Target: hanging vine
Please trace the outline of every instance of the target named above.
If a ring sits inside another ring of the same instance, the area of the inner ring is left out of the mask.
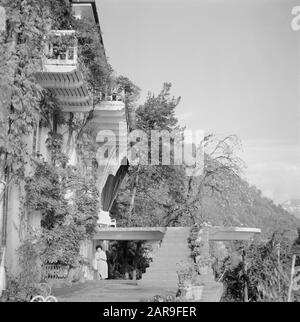
[[[96,187],[96,165],[95,157],[97,146],[93,129],[87,126],[93,115],[94,106],[102,100],[102,95],[114,81],[113,70],[106,59],[99,27],[85,20],[79,21],[74,19],[70,5],[65,0],[0,0],[0,5],[6,8],[7,28],[5,33],[0,33],[0,149],[0,179],[6,181],[6,189],[0,198],[7,198],[9,184],[16,182],[19,186],[19,227],[16,227],[23,242],[19,250],[20,264],[23,270],[24,283],[29,285],[36,281],[37,275],[33,268],[37,259],[45,263],[53,263],[76,266],[80,260],[80,242],[91,237],[97,224],[99,205],[99,193]],[[36,73],[41,71],[46,42],[54,44],[55,50],[48,58],[54,58],[65,53],[76,44],[78,48],[79,63],[92,98],[93,108],[89,114],[63,113],[59,106],[59,102],[53,93],[41,87],[36,80]],[[48,130],[48,138],[45,143],[50,156],[49,163],[31,154],[32,135],[36,126]],[[41,214],[41,233],[28,238],[28,213],[37,212]],[[75,140],[79,162],[78,167],[68,165],[69,148],[72,140]],[[50,30],[76,30],[70,35],[59,35],[51,33]],[[64,133],[59,133],[63,125],[68,133],[67,146],[65,150]],[[33,256],[31,261],[27,256]]]

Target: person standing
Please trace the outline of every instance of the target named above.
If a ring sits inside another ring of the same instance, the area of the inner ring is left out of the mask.
[[[97,245],[99,246],[96,246],[96,251],[93,263],[94,270],[96,270],[97,276],[97,280],[107,279],[108,277],[108,272],[107,257],[105,251],[104,252],[101,245]]]

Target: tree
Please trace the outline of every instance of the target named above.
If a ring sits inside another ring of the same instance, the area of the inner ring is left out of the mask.
[[[220,139],[214,135],[211,134],[204,137],[203,141],[199,143],[204,151],[203,170],[200,176],[192,176],[188,178],[188,191],[187,210],[196,207],[197,211],[197,216],[200,221],[205,220],[204,214],[201,211],[203,204],[203,198],[207,195],[219,194],[217,195],[226,202],[228,202],[228,198],[237,188],[243,164],[242,160],[235,155],[240,145],[239,139],[234,134]]]
[[[151,138],[152,130],[174,132],[174,137],[170,139],[170,165],[162,165],[162,148],[153,147],[153,140],[148,140],[148,153],[141,153],[144,160],[149,161],[150,165],[140,165],[130,167],[127,184],[121,191],[112,211],[117,214],[118,221],[125,225],[161,225],[165,226],[174,225],[190,225],[204,220],[204,216],[201,212],[204,197],[210,194],[218,194],[226,201],[229,194],[228,189],[234,188],[238,190],[238,180],[243,162],[236,155],[236,151],[240,144],[238,138],[233,135],[220,139],[213,135],[207,135],[202,142],[196,142],[193,147],[194,152],[200,148],[204,150],[204,164],[203,173],[198,177],[187,176],[185,171],[186,165],[172,165],[173,157],[172,144],[176,140],[182,141],[184,128],[180,127],[175,116],[175,110],[180,101],[180,97],[175,98],[170,95],[171,84],[165,83],[161,92],[156,96],[150,92],[145,103],[136,110],[137,120],[137,128],[144,131]],[[159,165],[151,165],[151,149],[157,151],[159,158]],[[128,209],[127,221],[124,210]],[[161,137],[158,143],[162,144]]]
[[[223,295],[223,300],[228,301],[245,301],[245,293],[247,293],[250,301],[255,302],[259,301],[276,302],[286,302],[289,283],[289,274],[291,262],[291,248],[292,240],[286,235],[278,232],[273,234],[271,238],[266,241],[257,240],[250,243],[235,243],[231,251],[232,255],[225,259],[217,275],[222,275],[222,280],[225,286],[225,292]],[[278,259],[278,248],[279,243],[281,248],[280,257]],[[234,255],[235,254],[240,254],[240,256]]]
[[[109,274],[110,278],[114,279],[123,278],[128,274],[129,276],[131,273],[131,278],[133,278],[133,271],[136,271],[136,275],[137,279],[140,279],[148,266],[149,266],[150,259],[148,255],[149,250],[149,246],[145,242],[141,241],[115,241],[110,243],[110,246],[108,254]]]
[[[160,93],[156,97],[154,93],[149,93],[145,103],[142,105],[140,105],[136,112],[137,120],[137,127],[145,132],[149,135],[151,134],[150,130],[166,130],[171,131],[178,127],[178,121],[175,115],[175,110],[180,102],[180,97],[176,98],[171,96],[170,92],[171,88],[171,83],[164,83],[163,88]]]
[[[183,186],[178,181],[178,180],[176,166],[160,165],[156,166],[152,165],[139,164],[130,166],[128,178],[125,187],[121,191],[117,200],[112,210],[113,213],[118,212],[118,221],[123,220],[123,225],[164,225],[163,213],[157,208],[162,208],[166,211],[171,211],[173,203],[172,198],[179,198]],[[177,120],[175,116],[175,107],[179,104],[180,98],[171,97],[170,91],[171,89],[171,84],[165,83],[160,93],[156,97],[153,93],[149,93],[145,103],[139,106],[136,111],[137,123],[137,129],[142,130],[151,138],[151,131],[156,130],[160,131],[164,130],[171,131],[175,130],[180,131]],[[148,159],[151,163],[151,154],[141,150],[142,157]],[[149,139],[148,145],[151,149],[151,143]],[[156,212],[156,218],[154,218],[154,212]],[[139,215],[143,213],[147,213],[147,215]],[[161,159],[161,150],[160,153],[160,161]],[[159,197],[156,193],[159,192]]]

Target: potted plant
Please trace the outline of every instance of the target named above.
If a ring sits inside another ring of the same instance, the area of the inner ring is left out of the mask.
[[[179,282],[179,285],[188,286],[186,285],[191,285],[192,278],[194,269],[193,265],[191,263],[187,263],[182,261],[178,264],[179,267],[177,271],[178,278]]]
[[[198,255],[196,258],[196,270],[200,275],[204,275],[207,274],[210,267],[212,261],[210,257],[208,256]]]

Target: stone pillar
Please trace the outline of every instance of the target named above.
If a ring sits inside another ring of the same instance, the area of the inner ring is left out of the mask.
[[[0,241],[2,241],[3,231],[3,201],[4,195],[5,183],[1,181],[0,182]],[[1,246],[1,242],[0,244]]]
[[[9,195],[8,200],[8,210],[7,225],[6,230],[7,228],[7,233],[6,248],[7,246],[6,255],[6,260],[8,271],[11,275],[18,275],[20,272],[19,262],[18,259],[17,250],[21,244],[22,234],[21,222],[24,221],[20,217],[20,188],[19,186],[12,184],[8,190]]]

